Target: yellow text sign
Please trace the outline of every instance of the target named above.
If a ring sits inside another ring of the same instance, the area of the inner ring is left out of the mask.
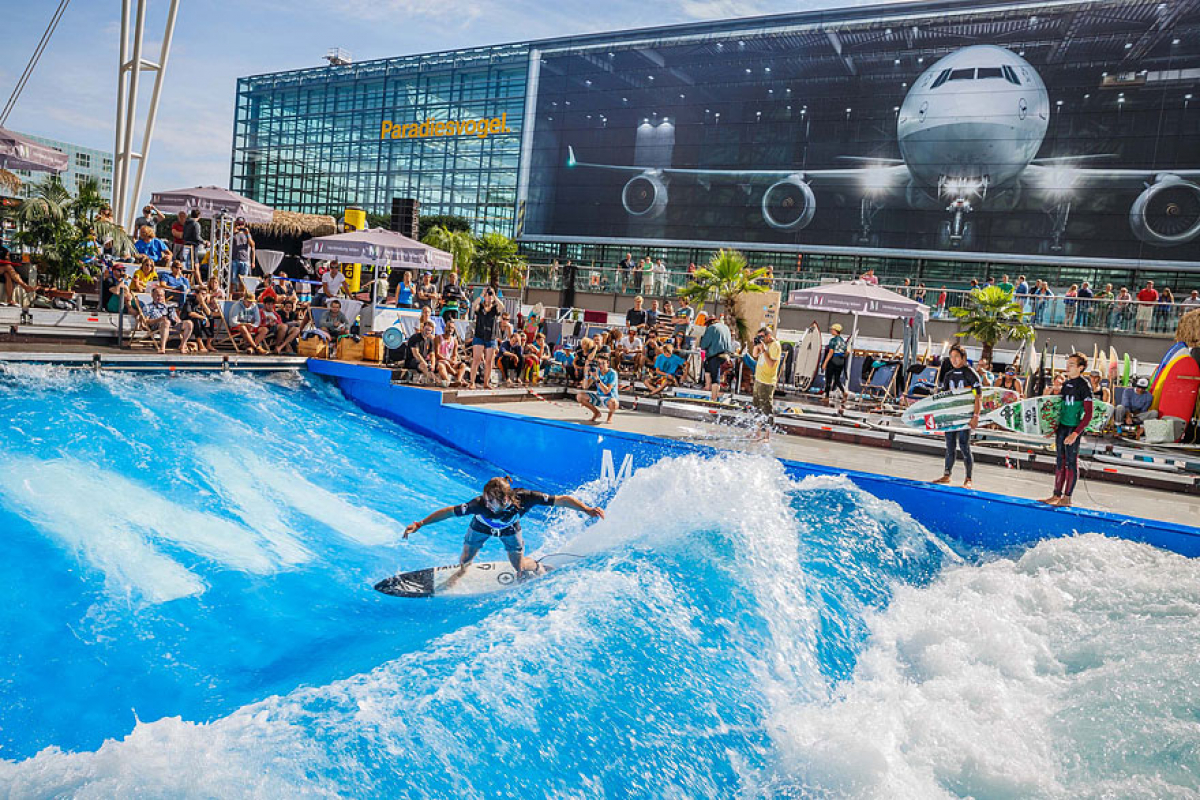
[[[425,138],[443,136],[454,136],[473,135],[483,139],[492,134],[512,132],[507,125],[507,112],[498,117],[461,120],[437,121],[430,119],[420,123],[398,123],[388,120],[382,120],[380,139]]]

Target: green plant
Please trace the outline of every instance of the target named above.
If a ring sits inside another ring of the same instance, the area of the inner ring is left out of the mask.
[[[997,286],[974,288],[968,295],[966,305],[949,308],[950,314],[959,321],[961,330],[954,335],[958,337],[972,337],[982,344],[982,358],[991,361],[995,344],[1005,339],[1016,341],[1030,341],[1035,335],[1034,327],[1024,321],[1031,315],[1024,311],[1020,303],[1015,302],[1011,293]]]
[[[497,233],[489,233],[474,239],[474,254],[469,264],[459,269],[461,278],[467,282],[485,282],[497,289],[502,279],[509,285],[522,285],[525,276],[526,262],[522,256],[518,255],[516,243],[504,235]]]
[[[766,277],[767,269],[750,269],[744,255],[737,251],[721,249],[708,264],[697,269],[690,284],[681,291],[681,295],[686,297],[699,308],[712,299],[720,302],[727,317],[735,322],[739,338],[742,342],[749,341],[744,319],[737,313],[736,305],[738,299],[742,294],[766,292],[768,288],[758,282]]]
[[[133,251],[132,241],[120,226],[97,216],[97,212],[107,204],[99,192],[94,179],[82,183],[74,197],[56,176],[51,176],[43,181],[32,185],[32,194],[19,204],[12,215],[17,225],[16,243],[35,251],[40,274],[60,288],[68,288],[80,277],[88,273],[83,261],[97,254],[97,241],[112,240],[114,252],[120,256]]]
[[[475,254],[475,243],[471,236],[463,231],[453,231],[441,226],[435,226],[429,230],[422,240],[426,244],[451,254],[455,269],[461,272],[471,264]]]
[[[422,241],[434,227],[442,227],[452,232],[459,232],[470,233],[470,225],[467,219],[458,215],[446,214],[436,214],[438,215],[420,216],[418,222],[418,237]]]

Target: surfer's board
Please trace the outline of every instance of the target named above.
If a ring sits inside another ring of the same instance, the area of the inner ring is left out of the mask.
[[[821,332],[818,325],[814,324],[809,327],[801,341],[797,344],[793,351],[794,357],[793,383],[802,390],[806,390],[813,382],[818,371],[823,347]]]
[[[377,591],[396,597],[417,598],[440,596],[468,596],[486,594],[507,589],[517,584],[543,576],[544,572],[534,575],[520,576],[507,560],[490,562],[475,562],[456,580],[451,580],[463,570],[459,564],[428,568],[401,573],[378,582],[374,587]]]
[[[1052,436],[1056,429],[1062,398],[1057,395],[1031,398],[1005,406],[988,415],[984,420],[993,422],[1010,431],[1041,436]],[[1086,430],[1087,433],[1098,433],[1103,429],[1113,412],[1113,406],[1105,402],[1093,399],[1093,417]]]
[[[942,433],[967,429],[974,412],[975,395],[969,390],[954,392],[943,392],[929,396],[907,408],[901,416],[901,421],[911,427],[923,428],[928,431]],[[997,387],[986,387],[981,390],[981,417],[1002,407],[1020,401],[1020,395],[1016,391]]]

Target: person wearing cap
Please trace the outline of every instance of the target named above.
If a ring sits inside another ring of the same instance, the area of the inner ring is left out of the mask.
[[[1016,367],[1009,364],[1001,375],[997,377],[993,385],[996,387],[1014,391],[1020,396],[1024,398],[1024,386],[1023,382],[1016,374]]]
[[[123,306],[127,313],[134,313],[131,305],[132,297],[126,275],[127,265],[116,261],[104,274],[101,285],[102,308],[112,313],[119,313]]]
[[[240,276],[249,275],[255,256],[255,243],[243,217],[238,217],[235,221],[231,244],[230,289],[232,293],[241,289]]]
[[[1103,379],[1099,371],[1094,370],[1089,373],[1088,379],[1095,399],[1108,403],[1112,403],[1112,393],[1108,381]]]
[[[781,343],[774,337],[773,330],[769,325],[763,325],[754,340],[751,355],[756,360],[752,398],[752,405],[759,413],[756,423],[756,432],[753,438],[765,441],[770,437],[770,428],[773,423],[773,400],[777,382],[779,365],[782,355]]]
[[[1153,396],[1149,391],[1149,380],[1145,377],[1138,377],[1134,382],[1133,386],[1125,388],[1122,394],[1121,402],[1116,406],[1114,418],[1118,423],[1131,426],[1136,425],[1140,426],[1146,419],[1155,419],[1159,418],[1159,412],[1151,409]]]
[[[825,377],[824,394],[825,403],[829,406],[832,391],[836,388],[841,391],[843,404],[847,390],[843,378],[847,360],[848,345],[846,340],[842,335],[843,327],[838,323],[834,323],[830,328],[832,336],[827,346],[827,353],[822,365]]]

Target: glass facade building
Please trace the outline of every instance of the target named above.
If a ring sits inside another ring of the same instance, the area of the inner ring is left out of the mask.
[[[664,258],[675,268],[705,261],[721,246],[742,249],[756,264],[809,275],[842,275],[864,270],[953,282],[991,274],[1026,273],[1062,284],[1086,280],[1127,284],[1146,277],[1193,285],[1200,258],[1200,9],[1182,0],[1071,0],[1055,4],[941,2],[862,7],[590,35],[382,60],[244,78],[238,84],[231,188],[277,208],[336,215],[348,204],[386,215],[394,198],[415,198],[422,214],[464,215],[478,232],[497,231],[518,238],[530,255],[612,265],[627,252]]]

